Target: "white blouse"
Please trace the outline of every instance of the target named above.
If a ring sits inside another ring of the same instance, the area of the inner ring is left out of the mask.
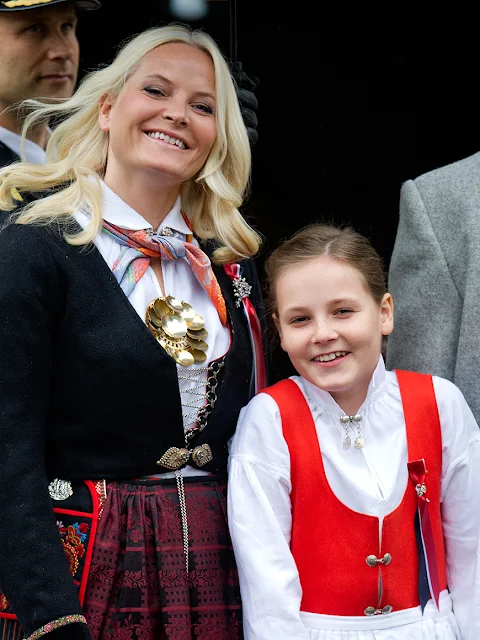
[[[450,593],[442,591],[439,612],[430,600],[422,616],[420,607],[372,617],[343,617],[300,612],[301,588],[295,563],[289,547],[292,525],[290,495],[290,460],[277,405],[269,395],[260,393],[241,411],[236,433],[231,443],[229,464],[228,517],[239,573],[244,615],[245,640],[425,640],[480,640],[480,430],[459,389],[446,379],[433,377],[442,431],[443,465],[441,479],[441,497],[444,533],[447,555],[447,579]],[[339,419],[344,413],[331,396],[300,377],[292,377],[303,393],[309,405],[321,443],[321,451],[327,479],[335,495],[352,510],[382,518],[395,509],[401,501],[408,480],[406,431],[398,383],[394,373],[386,371],[381,357],[369,386],[366,399],[358,412],[362,416],[361,429],[366,442],[364,449],[344,449],[345,430]],[[356,434],[351,432],[352,444]]]
[[[46,154],[45,150],[36,143],[26,137],[24,140],[22,149],[22,140],[20,135],[5,128],[0,126],[0,141],[2,142],[21,158],[22,156],[22,150],[26,162],[29,162],[41,164],[45,164]]]
[[[153,270],[150,266],[127,298],[143,321],[145,322],[147,305],[154,299],[164,295],[171,295],[190,304],[198,314],[203,317],[208,333],[207,360],[202,364],[194,364],[188,367],[177,365],[177,371],[181,396],[183,420],[185,430],[195,423],[199,409],[205,405],[205,398],[208,363],[223,356],[228,351],[230,344],[230,330],[222,325],[216,309],[205,291],[195,276],[186,258],[174,260],[162,260],[162,267],[165,291],[162,291]],[[103,201],[103,217],[107,222],[126,229],[135,230],[145,229],[152,230],[151,225],[107,186],[102,181]],[[180,196],[157,230],[158,233],[167,228],[183,241],[190,232],[182,216]],[[110,269],[124,248],[115,238],[101,232],[94,238],[94,243]],[[79,210],[73,215],[83,229],[88,225],[89,219],[88,213]],[[183,475],[205,475],[209,473],[187,466],[183,471]],[[174,473],[165,473],[160,477],[170,477]]]

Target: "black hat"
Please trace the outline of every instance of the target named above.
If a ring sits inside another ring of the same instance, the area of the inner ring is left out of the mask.
[[[32,9],[51,6],[58,3],[73,0],[0,0],[0,11],[5,11],[10,12],[15,11]],[[76,7],[82,10],[94,10],[101,7],[101,2],[98,0],[74,0]]]

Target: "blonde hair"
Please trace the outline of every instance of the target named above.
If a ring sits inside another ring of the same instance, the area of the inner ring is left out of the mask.
[[[321,257],[329,257],[344,262],[359,271],[368,290],[377,304],[380,305],[384,295],[387,291],[385,270],[383,260],[366,237],[348,226],[342,227],[324,223],[315,223],[305,227],[297,232],[273,251],[266,261],[265,266],[267,297],[267,305],[271,314],[277,314],[276,285],[280,276],[291,267]],[[383,346],[387,343],[384,335]]]
[[[50,137],[47,148],[47,163],[43,165],[21,162],[11,164],[0,171],[0,209],[11,210],[17,205],[12,194],[17,191],[48,192],[46,196],[26,205],[15,218],[17,224],[63,224],[65,239],[72,245],[89,244],[102,227],[102,200],[100,180],[105,174],[108,146],[108,133],[102,131],[98,124],[99,100],[108,93],[115,99],[144,56],[156,47],[169,43],[184,43],[207,53],[213,61],[216,81],[216,103],[217,137],[207,160],[199,174],[181,185],[182,207],[190,220],[193,232],[201,239],[215,239],[220,246],[212,253],[215,263],[223,264],[254,255],[259,251],[261,236],[249,226],[239,211],[249,185],[251,162],[251,154],[248,136],[240,111],[234,83],[223,55],[214,40],[205,32],[182,25],[172,24],[168,26],[148,29],[125,43],[112,63],[86,75],[72,97],[54,104],[45,104],[37,100],[26,100],[23,104],[28,111],[22,132],[23,138],[33,126],[52,121],[57,122]],[[91,222],[82,232],[69,233],[73,212],[87,205],[91,212]]]

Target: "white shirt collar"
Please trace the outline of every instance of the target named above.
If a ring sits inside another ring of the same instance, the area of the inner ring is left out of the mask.
[[[319,388],[303,378],[302,379],[304,385],[311,400],[321,409],[325,410],[329,413],[339,417],[345,414],[329,393]],[[368,386],[366,398],[357,412],[361,414],[367,405],[371,404],[380,394],[386,378],[385,362],[381,354],[380,357]]]
[[[152,225],[124,201],[102,181],[103,203],[103,219],[110,223],[123,228],[133,230],[148,229],[152,229]],[[186,235],[190,234],[191,232],[184,220],[181,211],[181,200],[179,195],[172,208],[166,216],[156,231],[158,233],[162,229],[166,227]]]
[[[39,164],[45,164],[46,154],[44,149],[34,142],[28,139],[25,139],[23,145],[23,151],[25,155],[25,159],[27,162],[31,162]],[[21,136],[1,126],[0,127],[0,141],[2,142],[21,158]]]

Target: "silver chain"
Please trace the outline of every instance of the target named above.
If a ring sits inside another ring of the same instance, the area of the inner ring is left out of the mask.
[[[184,551],[187,576],[188,578],[189,570],[189,550],[188,527],[187,513],[183,477],[181,470],[176,470],[175,473],[177,485],[177,490],[179,498],[179,503],[181,515],[183,542]]]
[[[208,416],[213,410],[217,397],[216,390],[219,383],[218,377],[220,372],[224,365],[224,359],[212,362],[207,368],[198,369],[190,372],[179,374],[179,378],[183,378],[191,381],[198,382],[197,376],[207,372],[206,389],[206,394],[198,394],[207,398],[207,404],[194,414],[190,414],[184,417],[196,417],[190,424],[197,422],[198,426],[188,430],[185,435],[185,441],[188,448],[189,441],[204,429],[207,423]],[[181,470],[176,470],[175,472],[181,517],[183,543],[187,576],[189,572],[189,550],[188,525],[186,503],[183,476]],[[194,404],[182,404],[183,407],[187,407],[196,408]]]
[[[224,359],[223,359],[210,363],[208,370],[208,375],[206,383],[206,394],[207,404],[199,410],[196,421],[197,422],[197,426],[186,431],[185,438],[187,444],[206,427],[208,417],[213,410],[217,399],[217,395],[216,390],[219,383],[218,379],[220,372],[224,365]]]

